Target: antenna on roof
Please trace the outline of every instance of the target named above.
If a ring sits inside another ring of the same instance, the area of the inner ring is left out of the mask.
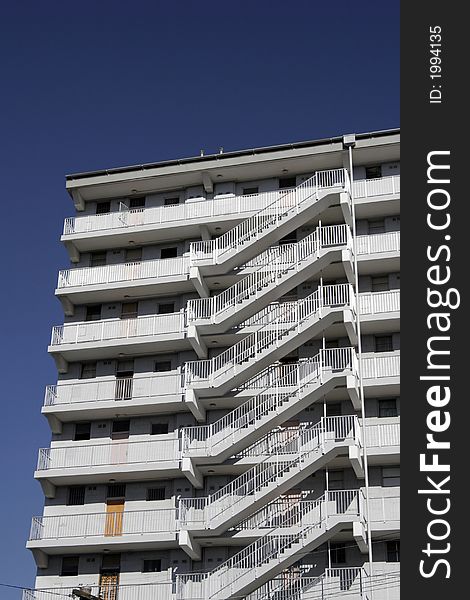
[[[203,157],[204,155],[204,149],[201,149],[200,152],[200,156]]]
[[[223,154],[224,153],[224,149],[225,148],[221,147],[219,149],[219,154]]]

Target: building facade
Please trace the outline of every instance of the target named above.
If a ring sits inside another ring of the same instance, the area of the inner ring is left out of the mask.
[[[103,600],[266,600],[339,598],[389,600],[399,598],[399,444],[400,278],[399,274],[400,198],[399,131],[392,130],[67,176],[67,187],[77,213],[65,221],[62,239],[73,264],[59,273],[56,294],[64,309],[64,323],[53,327],[49,351],[57,365],[58,381],[46,389],[43,412],[52,429],[51,447],[40,449],[36,474],[46,497],[43,515],[33,518],[29,542],[38,568],[35,591],[25,591],[25,600],[50,600],[82,587]]]

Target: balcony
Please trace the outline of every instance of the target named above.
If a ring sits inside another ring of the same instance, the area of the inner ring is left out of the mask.
[[[35,553],[39,568],[47,568],[47,555],[74,553],[99,552],[108,549],[113,552],[177,547],[177,516],[175,508],[161,508],[163,509],[134,511],[67,514],[33,517],[29,540],[27,544],[28,549],[39,551]]]
[[[400,327],[400,289],[377,292],[373,292],[359,293],[358,298],[359,311],[361,324],[361,331],[363,334],[374,333],[374,334],[387,333],[399,331]]]
[[[196,288],[189,278],[190,268],[190,256],[180,256],[180,257],[114,264],[100,266],[75,268],[59,271],[56,294],[63,304],[66,314],[73,314],[73,305],[103,301],[116,301],[121,300],[128,296],[136,296],[136,288],[146,295],[153,296],[194,292]]]
[[[185,315],[184,310],[177,313],[134,317],[123,319],[108,319],[77,323],[67,323],[63,325],[53,327],[50,345],[48,351],[56,361],[58,370],[63,373],[67,371],[67,363],[71,361],[109,359],[124,354],[152,354],[170,351],[186,350],[191,348],[186,333]]]
[[[151,583],[121,583],[118,585],[106,585],[99,586],[94,583],[97,579],[95,576],[87,576],[93,581],[93,584],[87,584],[82,586],[89,589],[92,594],[107,600],[154,600],[157,598],[164,598],[168,600],[172,598],[172,580],[167,573],[152,573],[158,580]],[[22,596],[22,600],[51,600],[51,598],[73,598],[73,590],[80,586],[76,585],[73,587],[61,587],[37,589],[36,590],[24,589]],[[134,575],[137,582],[142,579],[142,574],[140,571]],[[126,576],[131,575],[132,581],[132,573],[121,574],[121,581],[126,579]]]
[[[392,232],[357,236],[356,241],[356,247],[359,273],[362,275],[370,275],[379,274],[385,272],[398,272],[400,269],[400,231]]]
[[[62,239],[68,249],[73,260],[78,258],[80,252],[128,245],[130,240],[138,244],[148,243],[149,237],[154,241],[162,242],[173,239],[175,225],[186,239],[199,237],[201,225],[206,227],[215,234],[214,225],[226,231],[235,226],[243,220],[248,221],[250,217],[268,210],[271,215],[274,209],[289,210],[295,197],[300,208],[299,212],[311,208],[306,204],[301,206],[307,199],[318,203],[317,211],[324,208],[321,200],[325,194],[324,190],[330,192],[348,188],[347,173],[341,169],[334,169],[329,171],[319,171],[312,177],[295,188],[277,190],[246,195],[226,195],[207,200],[188,201],[179,205],[129,209],[125,203],[120,203],[120,211],[106,214],[70,217],[65,220]],[[324,206],[330,206],[331,199]]]
[[[390,351],[392,352],[368,353],[363,354],[362,359],[362,373],[363,385],[369,397],[388,395],[389,396],[400,396],[400,351]]]
[[[184,403],[184,390],[182,384],[182,376],[180,372],[162,372],[123,378],[81,380],[69,383],[61,380],[58,385],[50,385],[46,387],[44,402],[42,413],[48,418],[54,433],[61,433],[61,423],[82,419],[84,410],[90,418],[97,419],[113,416],[117,412],[131,416],[135,416],[158,412],[175,412],[188,410]]]
[[[395,214],[399,214],[400,206],[400,175],[395,175],[381,178],[361,180],[355,180],[353,184],[353,188],[356,218],[360,219],[375,218],[379,218]]]
[[[69,382],[63,381],[46,387],[42,412],[48,419],[54,433],[61,433],[61,423],[83,419],[83,410],[93,419],[114,417],[117,412],[130,416],[144,415],[150,413],[187,411],[191,408],[185,401],[184,374],[178,371],[137,375],[121,379],[113,377]],[[219,408],[235,408],[246,402],[249,397],[273,388],[286,394],[291,391],[288,384],[279,389],[279,382],[297,381],[297,371],[303,362],[290,365],[271,365],[244,383],[230,391],[230,396],[218,398]],[[374,388],[380,394],[399,395],[400,357],[399,351],[363,355],[363,383],[371,396],[370,389]],[[199,399],[203,410],[207,410],[214,399],[209,397]]]
[[[119,481],[139,481],[172,477],[181,477],[180,462],[180,439],[173,435],[159,440],[130,441],[126,439],[98,444],[83,442],[70,446],[58,446],[40,449],[35,477],[42,485],[46,496],[55,497],[55,485],[71,485],[104,481],[108,478],[119,478]]]

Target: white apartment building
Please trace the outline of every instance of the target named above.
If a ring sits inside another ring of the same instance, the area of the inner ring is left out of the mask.
[[[44,514],[33,518],[28,544],[37,564],[36,590],[24,592],[24,600],[70,597],[73,589],[82,588],[104,600],[322,600],[328,598],[391,600],[398,599],[400,454],[399,447],[400,277],[399,273],[400,201],[399,131],[389,130],[67,176],[67,188],[77,213],[65,221],[62,238],[73,264],[59,273],[56,294],[64,309],[64,322],[53,327],[49,350],[57,365],[58,381],[46,388],[43,412],[52,430],[51,447],[40,449],[35,475],[45,494]]]

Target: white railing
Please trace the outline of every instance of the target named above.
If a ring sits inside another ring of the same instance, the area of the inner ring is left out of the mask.
[[[400,352],[393,352],[387,353],[383,353],[376,353],[372,356],[366,355],[362,357],[362,375],[363,379],[370,379],[392,377],[398,377],[400,374]]]
[[[302,331],[302,326],[309,320],[315,317],[321,318],[328,309],[341,307],[355,309],[354,302],[354,294],[349,284],[338,284],[340,285],[321,286],[314,292],[304,299],[292,304],[288,303],[279,305],[279,314],[272,322],[247,336],[241,341],[209,360],[193,361],[185,363],[185,387],[189,386],[194,380],[208,380],[211,384],[219,377],[229,375],[235,371],[237,367],[249,360],[255,359],[262,353],[273,347],[277,347],[288,332],[296,330]]]
[[[400,312],[400,290],[387,290],[389,291],[359,293],[358,303],[359,305],[359,313],[362,315],[372,315],[391,312]]]
[[[361,180],[355,180],[353,183],[354,198],[356,199],[367,198],[376,196],[391,195],[395,195],[400,193],[400,175],[395,175],[386,177]]]
[[[367,444],[369,447],[380,448],[400,445],[400,426],[398,421],[394,423],[368,423],[366,418],[366,428]]]
[[[291,366],[289,370],[281,370],[281,377],[272,382],[268,387],[217,421],[209,425],[188,427],[182,428],[182,450],[183,456],[195,449],[203,449],[207,455],[219,451],[225,446],[233,444],[236,434],[245,434],[250,432],[249,426],[253,426],[263,418],[271,414],[275,417],[289,400],[296,401],[301,399],[304,393],[309,393],[332,374],[342,374],[346,371],[357,374],[357,358],[354,348],[323,349],[314,357]],[[286,390],[280,389],[295,386],[294,390]]]
[[[147,399],[170,395],[179,395],[183,394],[182,379],[181,373],[162,372],[143,377],[137,376],[126,378],[116,378],[105,380],[84,380],[72,383],[62,382],[58,385],[50,385],[46,387],[44,406],[56,406],[87,402],[130,400]]]
[[[215,264],[228,252],[238,252],[245,246],[257,240],[266,232],[279,226],[282,220],[286,219],[290,216],[299,212],[306,201],[314,197],[319,200],[319,190],[338,188],[349,190],[349,179],[346,169],[336,169],[328,171],[319,171],[312,177],[293,189],[279,192],[278,196],[273,202],[227,232],[217,239],[192,243],[190,247],[191,262],[196,262],[202,259],[211,259]]]
[[[238,514],[241,507],[251,504],[253,495],[266,487],[270,482],[274,482],[287,475],[295,467],[300,467],[311,457],[323,449],[328,442],[343,443],[347,440],[351,440],[360,445],[360,430],[356,416],[351,415],[339,417],[323,417],[318,424],[300,429],[295,439],[287,439],[285,443],[287,452],[277,450],[268,458],[256,465],[210,496],[199,498],[182,498],[179,502],[179,520],[184,527],[189,525],[206,528],[210,528],[215,521]]]
[[[177,205],[130,209],[121,202],[121,211],[98,215],[88,215],[65,218],[63,235],[70,235],[95,231],[119,229],[149,225],[171,224],[183,221],[230,215],[240,215],[260,210],[274,202],[283,190],[272,191],[241,195],[227,195],[209,200],[190,201]]]
[[[188,322],[203,319],[209,319],[214,323],[220,315],[230,309],[239,309],[241,304],[264,295],[269,286],[281,283],[281,279],[290,277],[291,273],[301,270],[302,262],[316,260],[319,256],[321,251],[334,247],[351,245],[352,240],[350,230],[347,225],[334,225],[336,226],[319,227],[311,234],[298,243],[282,245],[269,250],[258,257],[257,269],[227,289],[215,296],[188,301]]]
[[[400,248],[400,231],[366,235],[356,236],[356,251],[358,255],[371,254],[378,254],[388,252],[399,252]]]
[[[88,342],[96,342],[115,339],[126,339],[138,337],[148,337],[174,333],[182,333],[186,332],[185,310],[175,313],[145,316],[123,319],[108,319],[79,323],[67,323],[63,325],[53,327],[51,339],[51,345],[72,344],[78,344]]]
[[[196,580],[203,581],[207,598],[226,597],[219,594],[227,594],[226,588],[235,584],[246,585],[257,577],[260,567],[274,561],[278,564],[287,557],[288,550],[295,544],[306,546],[319,531],[325,531],[328,527],[328,518],[333,516],[346,515],[350,518],[362,516],[364,499],[361,490],[342,490],[333,492],[326,492],[324,496],[318,500],[304,505],[298,515],[298,531],[291,533],[285,533],[278,531],[284,527],[292,527],[290,513],[280,518],[281,525],[275,525],[272,530],[239,552],[231,558],[203,577],[199,574],[195,574]],[[178,599],[187,599],[192,598],[185,591],[186,584],[194,575],[189,574],[176,576],[176,584]]]
[[[155,510],[114,512],[88,513],[33,517],[29,539],[33,541],[40,540],[59,540],[71,538],[114,537],[130,535],[142,535],[152,533],[174,533],[176,529],[176,508],[164,508]]]
[[[58,446],[50,448],[43,448],[39,450],[37,470],[62,469],[99,466],[108,466],[147,463],[174,462],[179,455],[179,439],[174,439],[139,441],[131,441],[125,440],[116,440],[112,443],[68,446]]]
[[[62,600],[66,598],[76,598],[72,594],[73,590],[82,587],[89,589],[92,595],[108,600],[154,600],[157,598],[171,598],[171,593],[172,581],[167,579],[152,583],[121,585],[103,584],[102,586],[90,585],[77,586],[65,588],[61,587],[38,589],[24,589],[22,596],[22,600],[50,600],[54,598],[57,600]],[[160,572],[154,575],[161,575]],[[95,580],[95,577],[89,577]]]
[[[245,600],[302,600],[331,600],[344,597],[353,600],[369,600],[367,575],[364,569],[360,567],[347,567],[345,568],[329,568],[321,575],[317,577],[308,577],[299,572],[285,571],[275,578],[271,579],[246,597]]]
[[[377,523],[387,524],[390,527],[396,526],[400,519],[400,500],[399,489],[392,493],[393,495],[388,496],[383,493],[387,490],[391,490],[393,488],[383,488],[382,493],[376,497],[374,489],[370,492],[368,509],[369,521],[372,527]]]
[[[162,278],[181,275],[188,275],[190,263],[188,256],[182,256],[165,259],[157,259],[144,261],[102,265],[103,266],[84,267],[69,269],[59,271],[57,287],[60,289],[70,287],[80,287],[99,284],[105,284],[116,283],[157,278]]]
[[[171,224],[190,220],[221,216],[236,215],[241,215],[261,210],[275,201],[287,192],[281,190],[241,195],[227,195],[208,200],[190,201],[177,205],[130,209],[122,202],[119,212],[95,215],[86,215],[66,218],[64,222],[63,235],[68,235],[145,226],[150,225]],[[367,180],[356,180],[353,184],[355,199],[386,195],[398,194],[400,190],[400,175]]]

